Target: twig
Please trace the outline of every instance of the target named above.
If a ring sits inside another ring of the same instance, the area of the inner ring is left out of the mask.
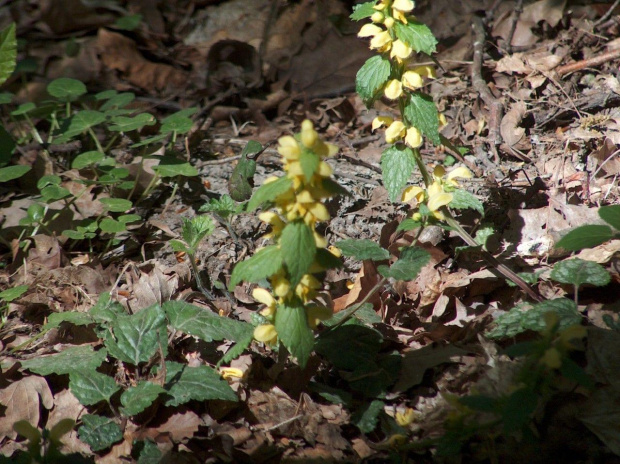
[[[593,26],[596,27],[603,23],[609,19],[613,13],[613,12],[620,4],[620,0],[616,0],[603,16],[600,18],[595,22],[594,22]]]
[[[518,21],[523,10],[523,0],[518,0],[513,13],[512,18],[511,28],[508,36],[506,40],[507,42],[506,47],[508,54],[513,54],[512,41],[517,27]]]
[[[557,74],[560,76],[576,71],[581,70],[585,68],[598,66],[607,62],[615,59],[620,57],[620,49],[617,49],[604,53],[589,59],[579,61],[562,66],[556,69]]]
[[[473,87],[479,94],[484,103],[489,107],[489,138],[493,154],[496,162],[499,162],[499,157],[497,153],[497,146],[502,143],[502,139],[500,131],[500,125],[503,114],[503,104],[493,96],[482,76],[482,71],[484,50],[484,46],[486,38],[483,21],[480,16],[474,14],[472,26],[474,32],[473,55],[473,63],[471,73]]]

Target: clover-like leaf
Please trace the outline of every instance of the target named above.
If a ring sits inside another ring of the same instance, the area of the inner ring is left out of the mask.
[[[0,183],[5,182],[16,179],[21,177],[31,170],[31,166],[21,165],[16,165],[10,166],[0,168]]]
[[[87,88],[81,81],[70,78],[59,78],[52,81],[47,87],[48,93],[59,100],[65,102],[71,102],[76,100],[87,92]]]
[[[7,302],[10,302],[18,298],[23,294],[29,289],[29,285],[20,285],[5,290],[0,293],[0,300]]]
[[[162,156],[158,165],[153,167],[153,170],[157,172],[162,178],[170,177],[183,176],[190,177],[197,176],[198,172],[196,168],[192,166],[188,162],[172,156]]]
[[[82,169],[89,166],[96,165],[105,158],[105,154],[101,152],[97,151],[87,151],[76,156],[73,161],[71,167],[74,169]]]
[[[134,117],[117,116],[112,119],[109,128],[110,131],[119,132],[129,132],[141,129],[145,126],[150,126],[156,123],[155,117],[148,113],[141,113]]]

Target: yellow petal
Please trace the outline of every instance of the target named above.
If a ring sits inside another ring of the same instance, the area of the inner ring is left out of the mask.
[[[244,373],[241,369],[230,367],[222,367],[224,368],[220,368],[220,375],[221,375],[223,379],[227,380],[236,378],[241,379],[244,377]]]
[[[389,29],[391,29],[393,26],[395,22],[395,21],[393,18],[389,17],[384,20],[384,25]]]
[[[274,298],[269,291],[263,288],[257,287],[252,292],[252,297],[257,301],[268,306],[271,306],[277,304]]]
[[[405,427],[412,423],[414,421],[415,417],[415,412],[412,408],[408,408],[403,412],[396,412],[395,417],[396,422],[400,425],[400,426]]]
[[[392,40],[390,33],[387,31],[383,31],[372,38],[370,42],[370,48],[375,49],[382,49],[387,46],[391,44]],[[369,24],[373,26],[375,25]]]
[[[410,127],[406,132],[405,140],[406,144],[413,148],[417,148],[421,146],[423,142],[421,133],[418,129],[414,127]]]
[[[401,60],[403,60],[407,58],[411,55],[413,51],[411,47],[410,47],[404,42],[400,40],[397,40],[393,42],[390,54],[390,57],[393,58],[395,57]]]
[[[275,295],[281,298],[287,296],[290,291],[290,282],[286,278],[277,276],[271,281]]]
[[[385,17],[381,12],[377,11],[378,12],[373,13],[371,17],[371,19],[373,22],[374,23],[383,23]]]
[[[461,166],[453,170],[449,173],[448,174],[446,178],[450,180],[457,178],[473,178],[473,175],[470,170],[465,167]]]
[[[320,221],[328,221],[330,218],[329,212],[328,212],[326,207],[322,203],[316,202],[309,205],[308,209],[313,216]]]
[[[402,194],[401,201],[405,203],[410,201],[415,198],[419,202],[423,201],[424,197],[424,190],[418,186],[410,186],[405,189]]]
[[[302,131],[309,131],[314,129],[314,127],[312,121],[308,119],[306,119],[302,122],[301,127]]]
[[[295,160],[299,158],[301,151],[297,142],[292,136],[283,136],[278,139],[279,145],[277,149],[279,154],[288,160]]]
[[[432,67],[428,65],[423,65],[425,66],[419,66],[412,69],[412,71],[417,73],[421,75],[422,76],[433,79],[436,78],[436,73],[435,68]]]
[[[416,72],[412,71],[405,71],[402,76],[402,82],[404,87],[414,90],[420,88],[424,86],[424,82],[420,74]]]
[[[385,116],[378,116],[373,119],[372,124],[372,131],[373,131],[380,127],[385,126],[383,125],[388,126],[394,122],[393,118]]]
[[[445,168],[441,165],[436,165],[433,171],[433,176],[435,179],[436,180],[440,180],[444,177],[446,173]]]
[[[443,113],[439,113],[438,119],[439,121],[439,128],[441,128],[448,124],[445,116]]]
[[[388,82],[384,90],[384,93],[387,98],[394,100],[398,99],[403,93],[402,87],[402,83],[397,79],[393,79]]]
[[[441,180],[436,180],[427,188],[429,196],[433,196],[444,192],[443,187],[440,181]]]
[[[339,147],[336,145],[328,143],[326,143],[327,149],[327,155],[325,156],[329,157],[334,156],[339,151]]]
[[[429,200],[427,205],[430,211],[436,211],[440,208],[449,204],[453,198],[453,194],[444,192],[429,197]]]
[[[300,203],[312,203],[316,201],[316,200],[308,190],[302,190],[301,192],[296,195],[296,201]]]
[[[318,248],[323,248],[327,247],[327,241],[325,237],[321,236],[318,232],[314,231],[313,234],[315,241],[315,246]]]
[[[319,137],[317,132],[312,128],[308,129],[306,129],[302,130],[301,135],[301,140],[304,145],[308,148],[312,148],[317,141]]]
[[[328,251],[334,256],[338,258],[342,257],[342,251],[338,248],[332,245],[328,247]]]
[[[255,328],[254,333],[254,338],[258,341],[266,343],[274,343],[277,339],[277,332],[275,326],[272,324],[263,324],[265,325],[260,325]]]
[[[358,34],[357,35],[362,38],[367,37],[373,37],[382,32],[384,32],[382,28],[374,24],[365,24],[360,30]]]
[[[559,369],[562,364],[561,353],[555,348],[553,347],[546,350],[543,356],[541,357],[540,362],[548,367],[552,369]]]
[[[409,12],[413,10],[415,5],[414,1],[410,0],[395,0],[392,5],[392,7],[400,11],[405,12]]]
[[[294,176],[298,176],[303,175],[303,171],[300,162],[296,161],[294,162],[290,163],[289,162],[287,171],[289,175],[289,177]]]
[[[332,176],[333,170],[330,165],[323,161],[319,162],[319,167],[317,171],[317,174],[322,177],[328,177]]]
[[[393,121],[390,125],[386,130],[385,135],[387,143],[393,143],[401,139],[405,135],[406,131],[406,127],[402,121]]]

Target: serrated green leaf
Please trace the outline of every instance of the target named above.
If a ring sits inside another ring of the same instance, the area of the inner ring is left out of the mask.
[[[249,140],[245,146],[241,154],[243,156],[249,156],[254,155],[258,153],[263,150],[263,147],[261,143],[257,141],[253,140]]]
[[[114,212],[125,212],[133,207],[133,203],[129,200],[118,198],[100,198],[99,202],[104,205],[104,207],[107,211]]]
[[[282,267],[283,259],[280,249],[276,245],[263,248],[257,252],[247,260],[237,263],[233,270],[228,288],[231,292],[237,284],[243,281],[255,283],[276,273]]]
[[[238,401],[237,397],[226,381],[222,380],[219,374],[211,368],[206,366],[192,367],[179,363],[166,361],[166,383],[164,387],[167,393],[173,397],[168,399],[165,404],[167,406],[177,406],[193,400],[201,401],[212,400]]]
[[[136,445],[133,448],[139,452],[139,456],[136,464],[160,464],[163,456],[162,451],[160,451],[157,445],[149,440],[145,440],[134,444]]]
[[[562,261],[555,264],[551,272],[550,277],[555,281],[566,284],[571,284],[578,287],[584,284],[588,284],[596,286],[606,286],[610,281],[611,277],[609,273],[604,267],[597,263],[576,258]]]
[[[96,415],[85,414],[81,417],[82,425],[79,429],[79,436],[80,440],[89,445],[92,451],[97,452],[109,447],[123,438],[123,434],[120,428],[112,419]]]
[[[601,218],[617,230],[620,230],[620,205],[612,205],[600,207],[598,213]]]
[[[321,184],[323,188],[329,193],[334,196],[342,195],[344,196],[348,196],[351,194],[337,182],[332,179],[328,178],[323,178]]]
[[[220,316],[217,314],[182,301],[168,301],[163,304],[162,307],[168,317],[169,323],[174,329],[199,338],[207,342],[215,341],[228,340],[238,342],[244,340],[253,333],[253,328],[250,324]]]
[[[183,241],[175,239],[173,239],[169,241],[169,243],[174,252],[179,252],[187,253],[191,254],[192,252],[188,245],[183,242]]]
[[[351,423],[359,428],[361,432],[367,434],[372,432],[377,426],[379,415],[384,410],[384,403],[379,400],[374,400],[370,403],[366,402],[351,415]]]
[[[301,220],[297,220],[286,225],[282,231],[280,239],[280,247],[284,262],[287,266],[291,288],[295,288],[310,268],[315,258],[316,252],[316,245],[312,229],[306,223]]]
[[[373,8],[376,4],[376,1],[370,1],[362,4],[354,5],[352,14],[349,16],[351,20],[358,21],[369,17],[373,15],[377,10]]]
[[[379,244],[374,241],[366,239],[349,239],[345,240],[339,241],[334,244],[340,249],[345,256],[352,257],[358,260],[370,260],[379,261],[389,259],[390,254],[389,251],[379,246]]]
[[[134,117],[117,116],[112,119],[108,130],[115,132],[128,132],[138,130],[146,126],[150,126],[156,123],[155,117],[148,113],[141,113]]]
[[[111,296],[109,292],[103,292],[100,296],[96,304],[89,310],[89,314],[99,323],[111,323],[115,321],[118,316],[127,315],[122,305],[116,301],[112,300]]]
[[[416,164],[413,151],[410,148],[403,145],[393,145],[385,150],[382,154],[381,159],[381,165],[383,176],[383,182],[389,194],[390,201],[394,202],[400,199],[402,191],[415,168]]]
[[[423,224],[422,222],[416,221],[415,220],[411,218],[406,218],[408,219],[403,220],[398,226],[396,231],[407,231],[414,230],[422,226]]]
[[[133,416],[142,412],[147,408],[152,405],[159,395],[165,392],[165,389],[159,385],[146,381],[140,381],[135,387],[131,387],[124,391],[120,399],[123,406],[120,411],[126,416]]]
[[[408,45],[417,52],[422,52],[428,55],[433,54],[436,50],[437,41],[432,32],[426,25],[416,20],[408,19],[407,24],[396,21],[394,25],[394,29],[397,37]]]
[[[419,92],[412,92],[406,104],[404,111],[404,117],[408,124],[417,128],[420,132],[431,140],[433,144],[440,145],[441,141],[439,133],[439,124],[437,107],[430,96]]]
[[[449,205],[450,208],[461,210],[462,209],[473,209],[480,213],[484,217],[484,207],[481,201],[477,199],[474,195],[467,191],[460,189],[456,190],[452,191],[453,198]]]
[[[153,167],[153,170],[159,174],[162,178],[180,176],[193,177],[198,175],[198,172],[196,168],[190,165],[190,163],[172,156],[163,156],[158,158],[160,161],[158,165]]]
[[[568,251],[577,251],[585,248],[589,248],[597,246],[613,238],[613,233],[610,227],[605,225],[585,225],[570,231],[556,243],[556,248],[562,248]]]
[[[248,159],[244,153],[235,167],[228,182],[228,190],[232,199],[239,201],[246,201],[252,196],[253,180],[256,168],[256,161],[252,159]],[[246,150],[250,144],[251,140],[246,146]]]
[[[16,30],[16,23],[12,23],[1,31],[0,32],[0,85],[2,85],[10,76],[13,72],[16,66],[17,49]]]
[[[318,155],[312,151],[305,148],[302,148],[299,161],[305,178],[308,183],[312,177],[318,169],[320,163],[320,159]]]
[[[230,348],[222,358],[218,361],[217,365],[218,367],[223,364],[227,364],[231,361],[242,355],[248,348],[251,344],[253,340],[253,329],[246,337],[236,341],[235,345]]]
[[[113,323],[113,334],[104,341],[110,355],[125,362],[135,365],[149,361],[158,349],[162,335],[166,338],[167,334],[165,314],[159,305],[155,304],[132,315],[119,315]]]
[[[72,163],[72,169],[82,169],[89,166],[97,164],[105,158],[105,154],[101,152],[97,151],[89,151],[80,154],[76,156]]]
[[[19,178],[23,176],[32,169],[30,166],[22,165],[17,165],[13,166],[9,166],[0,168],[0,183],[5,182]]]
[[[367,107],[370,107],[374,101],[379,95],[380,91],[386,83],[390,75],[391,69],[390,60],[380,55],[369,58],[356,74],[356,91]]]
[[[200,212],[213,212],[225,219],[232,215],[238,214],[242,212],[243,208],[243,204],[237,203],[228,195],[223,194],[219,199],[216,198],[210,199],[209,203],[207,203],[200,208]]]
[[[127,229],[125,224],[111,218],[103,218],[99,224],[101,231],[105,233],[115,234],[123,232]]]
[[[182,230],[181,235],[184,241],[188,244],[192,254],[195,252],[199,244],[205,236],[209,235],[215,230],[215,225],[211,217],[204,215],[201,215],[190,218],[192,219],[183,218]]]
[[[342,260],[333,255],[330,251],[322,248],[317,248],[316,253],[315,260],[322,269],[330,269],[339,268],[343,266]]]
[[[265,203],[273,202],[278,196],[288,191],[292,186],[292,180],[285,176],[272,182],[266,183],[259,187],[254,193],[248,203],[247,210],[249,213]]]
[[[52,81],[47,87],[48,93],[59,100],[65,102],[71,102],[76,100],[81,96],[87,93],[87,88],[81,81],[69,78],[59,78]]]
[[[421,270],[430,260],[430,254],[424,249],[417,247],[407,247],[402,249],[399,259],[395,263],[388,267],[383,265],[378,267],[378,272],[385,277],[389,277],[398,280],[411,280],[415,279]]]
[[[23,294],[29,289],[29,285],[20,285],[12,288],[7,289],[1,292],[0,293],[0,299],[6,302],[10,302],[18,298]]]
[[[106,358],[107,354],[107,350],[94,351],[92,347],[88,345],[80,345],[66,348],[58,354],[37,357],[27,360],[21,361],[22,368],[27,369],[32,372],[44,376],[55,374],[60,375],[69,374],[72,372],[94,372],[103,362]]]
[[[96,404],[102,401],[109,401],[112,396],[121,388],[112,377],[93,370],[88,371],[79,371],[73,370],[69,372],[69,388],[82,405],[87,406]]]
[[[294,301],[298,304],[286,304],[278,305],[278,309],[276,313],[275,326],[280,340],[288,350],[291,355],[296,358],[301,367],[304,368],[313,349],[314,345],[314,335],[308,324],[307,316],[305,307],[298,301]]]

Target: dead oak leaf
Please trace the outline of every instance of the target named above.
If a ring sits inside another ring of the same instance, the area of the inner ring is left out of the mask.
[[[41,404],[47,409],[51,409],[54,403],[52,393],[46,381],[43,377],[35,376],[28,376],[10,384],[5,388],[0,391],[0,404],[4,405],[6,409],[2,417],[0,417],[0,439],[6,437],[14,439],[17,435],[13,428],[14,423],[21,420],[25,420],[35,427],[38,426],[40,415],[40,408]]]

